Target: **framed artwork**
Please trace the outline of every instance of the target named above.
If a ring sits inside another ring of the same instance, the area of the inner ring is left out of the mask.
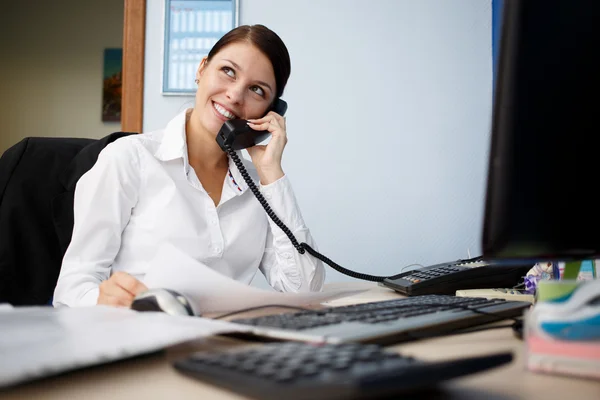
[[[121,117],[122,82],[122,64],[123,52],[122,48],[109,48],[104,50],[103,85],[102,112],[102,122],[121,122]]]
[[[195,74],[202,58],[207,55],[214,44],[226,33],[239,25],[239,0],[165,0],[165,16],[162,93],[166,95],[193,95],[195,91]]]

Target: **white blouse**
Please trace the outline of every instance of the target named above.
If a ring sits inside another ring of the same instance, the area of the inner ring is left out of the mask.
[[[233,279],[250,284],[259,268],[273,288],[279,291],[321,291],[325,276],[323,264],[307,253],[299,254],[283,231],[269,218],[231,160],[223,186],[220,202],[216,207],[189,164],[185,133],[186,111],[176,116],[163,130],[123,137],[105,147],[94,166],[80,178],[76,186],[74,201],[74,228],[71,242],[65,254],[53,299],[53,305],[79,306],[96,305],[99,294],[99,284],[116,271],[125,271],[141,281],[161,245],[169,243],[196,260]],[[277,181],[259,188],[274,212],[296,237],[299,243],[305,242],[315,249],[317,248],[304,222],[288,178],[284,176]],[[238,153],[252,179],[258,180],[255,167]]]

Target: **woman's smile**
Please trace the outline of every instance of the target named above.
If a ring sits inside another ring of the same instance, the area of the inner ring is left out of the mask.
[[[222,105],[218,103],[213,101],[212,104],[214,109],[217,113],[218,117],[219,117],[224,121],[233,119],[238,117],[233,113]]]

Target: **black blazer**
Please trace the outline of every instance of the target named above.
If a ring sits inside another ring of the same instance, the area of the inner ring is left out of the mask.
[[[0,159],[0,303],[5,302],[15,305],[45,305],[51,301],[64,254],[70,242],[73,228],[73,201],[75,186],[79,178],[93,166],[101,150],[108,144],[121,137],[133,134],[130,132],[115,132],[101,139],[28,137],[6,150]]]

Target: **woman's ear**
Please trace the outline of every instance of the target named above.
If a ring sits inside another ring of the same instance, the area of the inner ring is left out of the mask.
[[[199,65],[198,69],[196,73],[196,81],[198,82],[202,75],[208,63],[207,57],[204,57],[201,61]]]

